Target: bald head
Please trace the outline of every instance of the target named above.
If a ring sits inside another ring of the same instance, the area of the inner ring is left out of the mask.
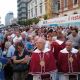
[[[68,41],[70,40],[66,41],[66,48],[69,52],[72,48],[72,41]]]
[[[41,38],[38,38],[37,42],[36,40],[36,45],[39,50],[43,50],[45,45],[45,40],[44,39],[40,37]]]

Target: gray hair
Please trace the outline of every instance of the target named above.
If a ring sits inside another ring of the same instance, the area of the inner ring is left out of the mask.
[[[7,41],[5,44],[5,48],[7,48],[7,49],[11,46],[11,42]]]

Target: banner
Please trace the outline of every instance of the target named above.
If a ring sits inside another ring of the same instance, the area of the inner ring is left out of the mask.
[[[40,24],[43,26],[49,26],[55,24],[55,25],[66,24],[68,25],[73,23],[77,22],[77,24],[80,24],[80,14],[74,14],[76,15],[67,16],[55,18],[46,20],[41,21]]]

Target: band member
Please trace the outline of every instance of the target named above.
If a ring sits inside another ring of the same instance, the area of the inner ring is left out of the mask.
[[[65,46],[65,42],[61,40],[56,39],[58,40],[53,41],[51,45],[51,51],[55,52],[54,53],[54,56],[56,60],[57,61],[60,50],[62,50]]]
[[[45,40],[44,39],[40,37],[39,39],[38,37],[38,41],[37,39],[36,44],[37,48],[32,54],[30,65],[30,74],[34,75],[33,76],[33,80],[56,80],[56,74],[57,70],[54,57],[53,58],[53,54],[50,49],[46,48],[45,47]]]
[[[73,75],[76,72],[76,75],[80,70],[79,66],[80,64],[79,64],[79,61],[80,61],[80,55],[79,55],[78,50],[72,47],[72,42],[71,41],[68,41],[66,42],[66,47],[63,50],[61,50],[58,57],[58,70],[59,70],[59,72],[61,72],[61,74],[59,75],[59,80],[68,80],[74,77],[75,78]],[[65,75],[65,74],[68,74],[68,75]],[[72,74],[72,75],[71,75]],[[70,76],[69,75],[70,75]],[[73,80],[73,79],[72,80]]]

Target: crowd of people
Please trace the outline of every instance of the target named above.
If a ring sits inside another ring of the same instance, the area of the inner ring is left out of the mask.
[[[8,59],[8,61],[4,67],[4,70],[5,80],[80,80],[80,74],[79,76],[80,70],[80,29],[77,27],[41,27],[34,27],[30,26],[32,27],[18,27],[14,28],[2,29],[0,31],[0,57],[4,57]]]

